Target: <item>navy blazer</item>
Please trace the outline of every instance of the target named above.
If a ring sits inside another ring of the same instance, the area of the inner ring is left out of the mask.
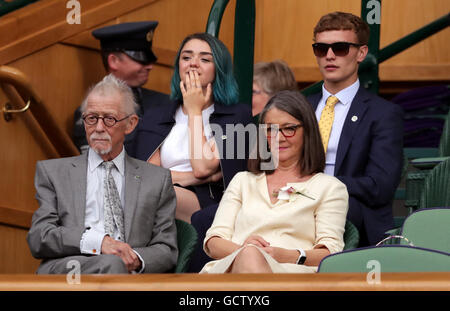
[[[223,176],[222,182],[205,184],[194,187],[202,208],[219,202],[222,196],[224,190],[236,173],[247,169],[247,163],[249,151],[249,134],[245,134],[245,148],[244,152],[238,148],[239,134],[234,131],[230,132],[233,127],[229,127],[227,132],[227,124],[233,125],[242,124],[244,127],[252,122],[251,107],[246,104],[239,104],[228,106],[216,103],[214,103],[214,110],[209,119],[210,124],[218,124],[222,130],[221,134],[214,132],[214,127],[212,126],[216,143],[220,156],[220,164]],[[145,111],[136,135],[135,148],[133,155],[140,160],[147,161],[151,156],[161,145],[170,132],[175,123],[174,115],[181,102],[177,101],[171,101],[167,103],[154,105]],[[230,152],[229,147],[235,149]]]
[[[347,217],[360,231],[362,241],[372,245],[380,241],[384,236],[386,231],[393,227],[392,203],[395,191],[400,181],[403,162],[403,111],[401,107],[389,102],[366,90],[361,86],[352,102],[342,130],[338,146],[334,175],[346,185],[349,193],[349,209]],[[322,96],[322,92],[307,97],[315,110]]]

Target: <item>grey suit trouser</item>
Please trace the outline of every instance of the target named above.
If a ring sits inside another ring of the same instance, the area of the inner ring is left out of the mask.
[[[124,263],[121,258],[115,255],[109,255],[103,254],[101,255],[91,256],[87,255],[71,256],[63,258],[44,260],[37,270],[37,274],[66,274],[79,267],[80,274],[118,274],[129,273]]]

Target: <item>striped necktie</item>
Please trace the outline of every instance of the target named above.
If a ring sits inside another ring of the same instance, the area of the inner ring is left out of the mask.
[[[329,96],[326,101],[326,104],[321,114],[321,116],[319,122],[319,128],[322,139],[323,144],[325,153],[326,153],[333,123],[334,119],[334,112],[335,104],[340,101],[337,97],[333,96]]]

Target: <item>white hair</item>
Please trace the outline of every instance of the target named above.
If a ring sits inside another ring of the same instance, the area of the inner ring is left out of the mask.
[[[81,111],[83,114],[86,110],[87,104],[87,100],[90,94],[95,94],[101,96],[110,96],[114,94],[120,95],[122,99],[122,111],[126,114],[134,114],[137,112],[138,108],[134,95],[131,89],[125,82],[111,74],[109,74],[102,79],[102,80],[92,87],[89,90],[81,105]]]

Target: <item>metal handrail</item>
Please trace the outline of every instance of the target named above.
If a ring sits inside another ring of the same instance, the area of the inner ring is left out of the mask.
[[[225,10],[229,2],[229,0],[215,0],[210,10],[209,16],[207,22],[206,32],[210,34],[215,37],[219,36],[220,27],[222,18]]]
[[[234,65],[234,73],[239,89],[239,100],[244,103],[251,105],[252,99],[253,70],[254,56],[255,13],[255,0],[236,0],[234,34],[234,55],[233,59]],[[212,5],[208,19],[206,28],[206,32],[216,37],[219,35],[221,22],[224,12],[230,0],[215,0]]]
[[[14,107],[20,107],[24,105],[24,102],[29,102],[29,108],[27,109],[22,108],[23,112],[29,111],[52,145],[60,156],[72,156],[80,154],[78,150],[67,133],[57,124],[53,116],[47,110],[37,93],[35,92],[25,74],[15,68],[7,66],[0,66],[0,84],[9,100],[14,104]],[[5,115],[8,113],[8,109],[3,108]]]
[[[444,29],[450,25],[450,13],[447,14],[422,27],[415,31],[392,43],[380,50],[379,53],[378,62],[381,63],[390,58],[423,40],[440,31]]]

